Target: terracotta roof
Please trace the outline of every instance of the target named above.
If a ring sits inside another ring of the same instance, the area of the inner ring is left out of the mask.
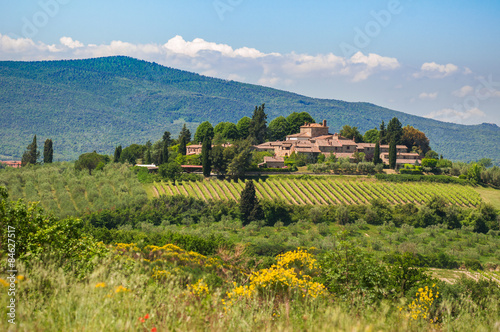
[[[358,147],[372,147],[374,148],[376,144],[372,143],[357,143]]]
[[[396,148],[399,149],[407,149],[407,146],[403,145],[396,145]],[[387,149],[391,146],[387,145],[380,145],[380,148],[387,148]]]
[[[289,137],[311,137],[310,133],[298,133],[296,134],[289,135],[285,136],[288,138]]]
[[[305,124],[300,127],[301,128],[317,127],[325,128],[322,123],[311,123],[309,124]]]
[[[282,157],[275,157],[265,156],[264,159],[264,163],[269,162],[284,162],[284,158]]]

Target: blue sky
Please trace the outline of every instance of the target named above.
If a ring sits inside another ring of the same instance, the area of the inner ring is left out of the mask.
[[[370,102],[393,109],[439,120],[467,124],[487,122],[500,124],[500,1],[451,1],[401,0],[371,1],[197,0],[174,1],[166,0],[135,1],[127,0],[62,0],[10,1],[2,0],[0,15],[0,60],[35,60],[83,58],[121,54],[156,62],[171,67],[192,71],[210,76],[269,86],[314,97]]]

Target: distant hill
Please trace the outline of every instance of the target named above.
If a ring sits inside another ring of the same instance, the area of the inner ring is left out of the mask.
[[[223,121],[237,122],[242,116],[251,116],[255,106],[265,103],[269,121],[278,116],[296,112],[308,111],[317,121],[327,120],[331,132],[338,132],[344,124],[358,127],[362,132],[378,126],[383,119],[386,123],[394,116],[398,117],[403,125],[409,124],[425,132],[431,141],[431,147],[449,159],[469,161],[487,157],[500,164],[500,128],[492,123],[469,126],[447,123],[411,115],[366,103],[311,98],[288,92],[260,86],[212,78],[122,56],[80,60],[29,62],[0,61],[0,159],[19,158],[36,133],[40,148],[47,137],[54,140],[55,160],[75,160],[79,154],[95,150],[101,153],[112,154],[115,146],[159,140],[166,129],[177,135],[183,121],[193,131],[200,122],[207,120],[214,124]]]

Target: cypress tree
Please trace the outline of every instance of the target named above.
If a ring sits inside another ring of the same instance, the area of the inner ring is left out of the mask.
[[[165,131],[162,138],[162,142],[163,144],[162,148],[162,152],[160,155],[160,163],[158,164],[168,163],[169,157],[169,153],[168,149],[171,143],[170,132],[166,131]]]
[[[375,146],[374,156],[373,158],[373,162],[375,165],[378,164],[382,163],[382,161],[380,157],[380,144],[378,141]]]
[[[53,143],[51,139],[46,139],[44,146],[44,155],[43,153],[44,159],[44,164],[52,163],[53,161]]]
[[[21,163],[23,167],[24,166],[28,164],[32,164],[32,165],[36,164],[40,154],[38,151],[37,146],[37,141],[36,134],[33,139],[32,143],[27,146],[27,150],[24,152]]]
[[[265,217],[261,206],[256,196],[255,188],[252,180],[246,182],[245,187],[241,193],[240,204],[240,211],[244,224],[248,224],[249,222],[257,220],[261,220]]]
[[[379,132],[380,138],[380,144],[385,145],[383,144],[387,144],[386,131],[385,125],[384,121],[382,121]]]
[[[266,138],[267,134],[267,121],[266,123],[267,116],[264,111],[265,107],[265,104],[258,107],[256,106],[250,123],[249,130],[249,136],[251,137],[254,144],[260,144],[264,142]]]
[[[203,170],[203,174],[205,177],[209,177],[211,172],[211,160],[210,156],[211,152],[211,144],[212,146],[211,140],[209,137],[205,137],[203,141],[201,154]]]
[[[397,151],[395,138],[393,137],[390,142],[389,147],[389,164],[390,168],[395,169],[397,164]]]
[[[114,153],[114,162],[116,163],[120,161],[120,159],[122,151],[122,146],[120,145],[116,147]]]
[[[183,155],[186,155],[186,148],[187,144],[191,141],[191,134],[190,132],[187,128],[185,124],[184,124],[179,136],[178,141],[179,139],[179,153]]]

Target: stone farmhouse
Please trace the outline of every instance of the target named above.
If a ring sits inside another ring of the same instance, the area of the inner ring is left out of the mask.
[[[375,144],[371,143],[357,143],[350,139],[345,138],[338,134],[329,134],[329,128],[325,120],[321,123],[306,123],[300,127],[300,132],[296,134],[288,135],[285,141],[266,142],[253,147],[259,151],[267,151],[274,152],[275,157],[281,157],[290,156],[293,152],[298,153],[314,155],[324,154],[327,157],[333,154],[338,158],[348,158],[353,162],[355,159],[354,152],[364,153],[367,160],[372,160],[375,150]],[[408,153],[406,145],[397,145],[397,164],[401,165],[406,164],[415,164],[419,157],[419,153]],[[389,145],[380,145],[380,156],[385,164],[389,164]]]

